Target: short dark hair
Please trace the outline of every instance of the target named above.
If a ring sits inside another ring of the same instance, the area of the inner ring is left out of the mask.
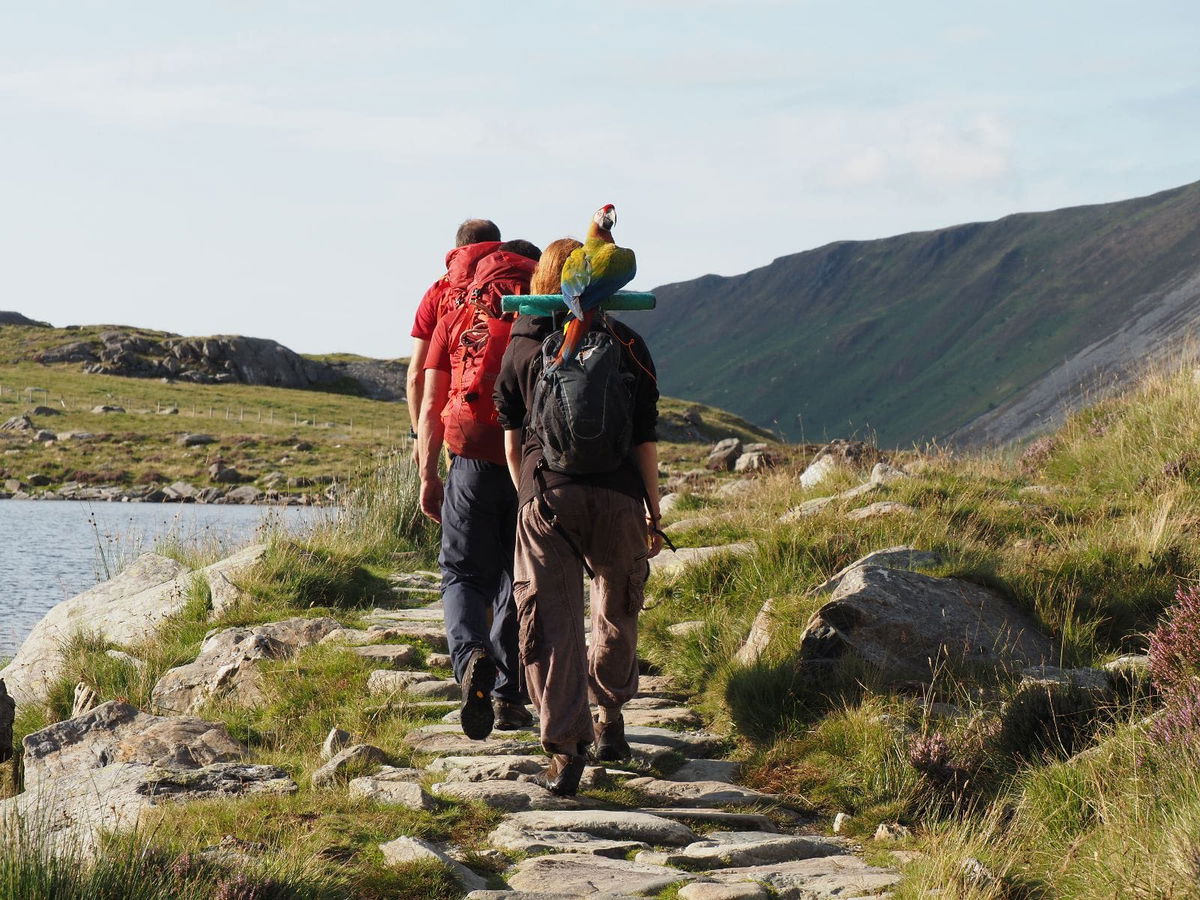
[[[456,246],[461,246],[488,241],[501,241],[501,234],[499,228],[494,222],[486,219],[467,219],[459,227],[456,234]]]
[[[528,258],[536,262],[540,259],[542,252],[537,246],[526,240],[520,239],[503,242],[498,249],[501,251],[505,251],[517,254]]]

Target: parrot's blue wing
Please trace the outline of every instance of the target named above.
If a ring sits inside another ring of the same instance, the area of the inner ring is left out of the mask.
[[[564,301],[576,319],[582,319],[584,312],[580,298],[591,283],[592,277],[592,270],[590,260],[581,248],[577,248],[568,258],[562,267],[561,290]]]

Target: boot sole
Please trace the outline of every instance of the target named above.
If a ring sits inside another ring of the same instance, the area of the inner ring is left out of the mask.
[[[490,695],[495,683],[496,675],[495,663],[489,658],[481,656],[475,659],[470,665],[465,675],[463,690],[464,699],[460,710],[460,722],[463,733],[472,740],[484,740],[492,733],[495,719]]]

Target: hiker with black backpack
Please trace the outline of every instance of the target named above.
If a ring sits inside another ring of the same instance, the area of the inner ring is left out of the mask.
[[[460,726],[469,739],[484,740],[494,728],[509,730],[530,726],[533,718],[525,707],[520,675],[517,621],[512,589],[517,496],[509,477],[493,392],[515,315],[501,311],[500,296],[527,293],[540,250],[526,240],[504,242],[475,264],[473,279],[460,304],[441,318],[432,334],[425,363],[424,391],[417,440],[422,512],[442,525],[440,555],[444,620],[453,669],[462,690]],[[444,486],[438,470],[443,443],[450,449],[450,463]]]
[[[520,653],[527,689],[539,715],[542,745],[552,758],[538,782],[559,795],[576,794],[589,746],[595,741],[595,758],[614,762],[631,756],[620,708],[638,692],[637,624],[651,559],[660,549],[656,420],[658,393],[653,362],[642,338],[626,325],[599,312],[569,364],[553,365],[563,339],[564,312],[545,317],[519,316],[514,324],[494,395],[500,424],[505,430],[505,452],[519,502],[514,588],[520,634]],[[566,238],[547,246],[530,285],[532,294],[558,293],[563,261],[581,243]],[[591,648],[585,644],[583,573],[591,576]],[[594,720],[589,702],[598,707]]]

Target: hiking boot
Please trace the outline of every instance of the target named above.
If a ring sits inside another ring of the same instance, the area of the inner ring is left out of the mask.
[[[582,752],[572,753],[554,752],[546,769],[532,778],[533,782],[559,796],[573,796],[577,794],[585,766],[586,758]]]
[[[498,730],[509,731],[531,727],[535,719],[523,704],[517,702],[498,699],[493,699],[492,704],[494,715],[494,728]]]
[[[623,715],[618,715],[615,719],[606,723],[600,721],[598,716],[593,722],[595,741],[595,747],[594,756],[596,760],[604,762],[617,762],[629,759],[632,755],[632,751],[625,737]]]
[[[460,722],[463,733],[472,740],[484,740],[490,735],[494,724],[494,714],[490,695],[496,680],[496,667],[494,662],[483,649],[476,649],[472,653],[465,670],[461,687],[463,700],[460,712]]]

